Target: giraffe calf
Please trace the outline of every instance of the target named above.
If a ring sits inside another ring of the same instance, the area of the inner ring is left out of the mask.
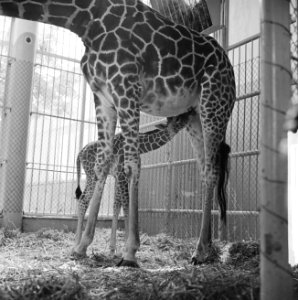
[[[124,170],[124,154],[123,147],[124,139],[123,135],[120,133],[115,136],[113,142],[113,154],[109,163],[109,174],[115,177],[115,195],[113,207],[113,215],[110,245],[110,250],[111,254],[114,254],[116,249],[116,232],[118,223],[118,219],[121,207],[123,207],[126,236],[127,239],[128,221],[129,191],[129,180]],[[97,141],[88,144],[80,151],[77,157],[77,172],[78,186],[75,193],[78,200],[78,219],[75,244],[78,245],[80,242],[82,234],[83,224],[84,217],[95,188],[97,178],[94,170],[96,159],[96,154],[101,144]],[[169,142],[176,134],[186,126],[193,111],[191,111],[175,117],[167,118],[167,124],[158,124],[154,130],[139,134],[139,139],[140,155],[157,149]],[[86,185],[84,191],[82,192],[80,187],[81,163],[86,175]]]

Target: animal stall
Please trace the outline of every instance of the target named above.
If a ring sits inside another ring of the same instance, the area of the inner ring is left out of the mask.
[[[81,261],[69,260],[69,253],[75,238],[73,234],[77,220],[77,201],[74,196],[77,185],[76,157],[82,148],[97,139],[96,120],[92,93],[81,72],[80,61],[84,51],[84,46],[76,35],[65,29],[51,25],[20,20],[0,15],[0,208],[2,212],[0,223],[6,226],[1,235],[0,248],[1,254],[0,299],[19,299],[20,295],[28,295],[27,299],[46,299],[46,293],[57,295],[53,299],[132,299],[234,299],[259,299],[260,289],[268,289],[266,285],[260,286],[259,267],[260,213],[262,189],[260,169],[264,162],[260,158],[262,122],[261,85],[261,45],[263,37],[259,25],[262,13],[258,0],[241,1],[235,0],[147,0],[142,1],[175,22],[213,36],[226,51],[234,69],[236,88],[236,99],[226,134],[226,142],[231,146],[229,180],[227,186],[227,229],[222,231],[218,204],[214,201],[211,212],[212,222],[211,234],[215,241],[203,266],[189,267],[189,260],[195,246],[195,238],[199,237],[203,208],[204,186],[194,153],[185,130],[181,130],[172,140],[157,150],[143,154],[139,190],[139,220],[141,247],[138,255],[141,269],[120,271],[113,267],[120,258],[125,239],[123,231],[117,232],[117,251],[115,256],[108,255],[109,232],[112,222],[115,191],[115,180],[111,175],[107,178],[98,216],[98,226],[95,239],[91,247],[92,256]],[[291,17],[292,90],[293,99],[297,98],[297,1],[290,0],[289,11],[283,5],[284,14]],[[141,113],[140,131],[144,133],[165,122],[165,119]],[[294,293],[298,293],[297,280],[298,276],[297,269],[290,270],[286,265],[288,277],[296,278]],[[83,171],[81,178],[82,187],[86,186],[86,176]],[[15,109],[18,113],[14,120],[10,115]],[[25,42],[16,47],[26,32]],[[119,227],[124,227],[122,212]],[[18,232],[15,228],[22,228],[25,233]],[[120,127],[117,123],[116,133],[120,132]]]

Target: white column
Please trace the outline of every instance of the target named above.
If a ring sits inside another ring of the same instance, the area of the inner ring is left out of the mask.
[[[14,19],[12,25],[12,31],[10,49],[10,60],[6,79],[7,81],[5,95],[8,109],[3,121],[3,128],[4,142],[1,146],[4,161],[0,168],[1,193],[0,197],[3,202],[3,223],[5,227],[21,229],[22,225],[23,203],[23,198],[25,182],[26,158],[27,143],[29,123],[29,112],[30,108],[34,61],[36,43],[37,23],[18,19]]]
[[[260,138],[261,154],[261,168],[260,172],[261,184],[261,212],[260,216],[261,260],[261,300],[268,300],[292,299],[292,280],[288,260],[288,218],[287,195],[287,177],[288,173],[287,162],[287,157],[281,153],[280,143],[283,138],[287,138],[283,125],[285,118],[285,112],[289,105],[291,97],[291,91],[290,87],[291,79],[290,60],[289,1],[281,0],[262,0],[261,35],[261,134]]]

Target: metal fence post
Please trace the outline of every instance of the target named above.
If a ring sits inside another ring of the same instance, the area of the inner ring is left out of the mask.
[[[287,135],[283,129],[285,111],[288,106],[291,96],[290,84],[291,82],[290,59],[289,3],[289,1],[282,0],[262,0],[261,32],[261,135],[260,139],[261,149],[261,166],[260,170],[261,184],[261,212],[260,216],[261,234],[261,300],[292,299],[292,280],[288,262],[288,232],[287,199],[287,162],[286,156],[282,156],[279,149],[280,140]]]
[[[172,230],[170,229],[174,226],[172,226],[172,213],[171,211],[173,203],[174,191],[175,187],[173,184],[173,164],[171,156],[172,156],[171,151],[171,147],[169,146],[173,144],[171,142],[167,144],[167,154],[168,158],[167,165],[167,177],[166,198],[166,219],[165,230],[167,234],[173,234]]]
[[[3,152],[4,162],[0,168],[0,178],[2,187],[0,196],[3,201],[3,223],[5,227],[22,228],[23,201],[23,197],[25,181],[27,140],[29,123],[29,115],[31,96],[32,83],[36,42],[37,23],[16,19],[12,23],[11,53],[10,54],[11,59],[9,76],[8,80],[7,91],[5,92],[7,105],[10,109],[5,116],[3,123],[4,142],[2,146]]]

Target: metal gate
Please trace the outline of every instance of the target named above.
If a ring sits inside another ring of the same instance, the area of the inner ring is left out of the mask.
[[[228,226],[229,240],[258,239],[258,228],[259,182],[258,178],[259,98],[260,94],[259,83],[259,36],[255,36],[247,40],[229,47],[228,51],[235,73],[237,88],[237,100],[228,127],[226,141],[232,148],[230,179],[228,187]],[[162,231],[181,237],[198,236],[199,232],[203,206],[202,201],[200,177],[199,171],[195,161],[191,146],[184,131],[182,131],[169,143],[160,149],[142,156],[142,167],[140,189],[140,223],[143,230],[152,234]],[[146,115],[143,122],[148,124],[141,126],[143,130],[152,129],[157,119]],[[213,235],[217,237],[218,214],[216,204],[214,204],[213,217]]]
[[[90,91],[83,80],[79,67],[79,62],[83,49],[78,39],[73,39],[71,33],[59,28],[40,24],[39,33],[39,41],[35,65],[33,94],[30,112],[30,122],[29,145],[26,163],[26,184],[24,196],[24,211],[26,215],[74,216],[76,212],[74,193],[76,186],[75,158],[83,145],[96,139],[96,131],[93,100]],[[254,36],[227,49],[235,70],[237,89],[237,99],[227,133],[227,141],[232,147],[230,180],[228,188],[228,230],[230,240],[258,239],[258,226],[259,184],[258,174],[259,134],[259,98],[260,94],[259,81],[259,36]],[[163,231],[181,237],[198,236],[202,209],[200,175],[186,134],[182,131],[170,143],[152,153],[143,155],[140,188],[140,229],[151,234]],[[2,114],[9,108],[3,107],[8,51],[10,18],[0,18],[1,25],[0,38],[0,107]],[[113,181],[109,179],[100,210],[100,215],[111,216],[113,197]],[[151,130],[159,119],[142,114],[142,131]],[[217,236],[217,223],[218,216],[216,204],[214,204],[213,217],[213,235]],[[216,35],[221,38],[225,30],[224,26]]]
[[[76,201],[74,197],[74,192],[76,188],[76,173],[75,166],[76,156],[81,148],[87,143],[96,139],[96,130],[93,98],[89,88],[83,78],[80,68],[80,62],[84,49],[80,40],[71,33],[63,29],[54,26],[39,24],[33,76],[32,96],[30,111],[27,155],[26,164],[26,176],[23,204],[24,215],[45,216],[59,216],[64,217],[76,215]],[[0,130],[4,120],[5,113],[11,109],[5,105],[5,97],[6,83],[8,82],[7,69],[10,65],[9,51],[11,22],[10,18],[1,17],[0,48],[0,107],[1,111]],[[112,214],[113,179],[109,177],[103,198],[103,204],[99,215],[108,216]],[[0,166],[6,162],[0,150]],[[1,133],[1,146],[7,138]],[[81,183],[84,187],[85,178],[83,174]],[[2,208],[2,198],[0,202]]]

